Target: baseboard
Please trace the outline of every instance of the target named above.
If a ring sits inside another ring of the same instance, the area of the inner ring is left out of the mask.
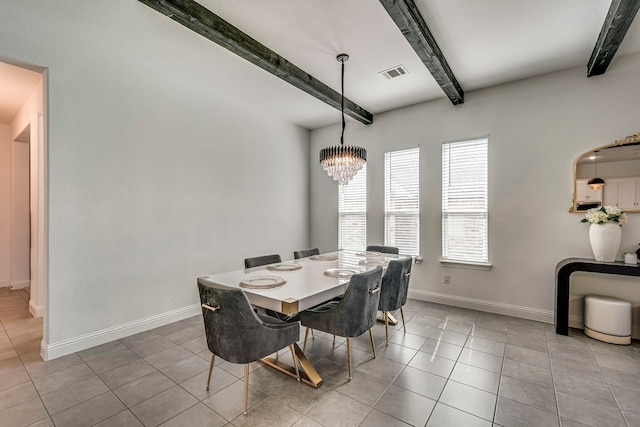
[[[584,329],[584,321],[583,317],[579,316],[569,316],[569,327],[572,328],[580,329]],[[632,339],[640,340],[640,327],[632,327],[631,335]]]
[[[189,306],[141,319],[131,322],[108,328],[61,341],[53,344],[48,344],[43,340],[41,346],[41,356],[46,361],[113,341],[125,337],[188,318],[202,313],[200,304],[195,304]]]
[[[33,300],[30,299],[29,304],[29,310],[31,314],[35,317],[43,317],[44,313],[44,306],[39,306],[35,304]]]
[[[478,299],[438,293],[428,291],[412,290],[410,289],[408,294],[409,298],[438,303],[464,308],[505,315],[516,317],[548,323],[554,324],[554,311],[538,309],[530,307],[520,306],[492,301]]]
[[[10,283],[9,281],[0,281],[0,288],[9,287]]]
[[[11,282],[9,285],[11,290],[14,290],[26,288],[30,286],[30,280],[27,280],[23,281]]]

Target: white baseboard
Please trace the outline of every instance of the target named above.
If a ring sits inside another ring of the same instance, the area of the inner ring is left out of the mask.
[[[554,324],[554,311],[546,310],[491,301],[432,292],[428,291],[412,290],[410,289],[408,293],[409,298],[438,303],[454,306],[516,317],[548,323]]]
[[[579,329],[584,329],[584,321],[583,317],[579,316],[569,316],[569,327]],[[632,327],[631,333],[632,339],[636,339],[640,340],[640,327]]]
[[[31,314],[35,317],[43,317],[44,313],[44,306],[40,306],[35,304],[33,300],[30,299],[29,304],[29,310]]]
[[[0,288],[9,287],[10,283],[9,281],[0,281]]]
[[[23,281],[12,282],[8,285],[10,285],[10,289],[14,290],[21,289],[25,288],[30,287],[30,280],[27,280]]]
[[[194,316],[202,314],[200,303],[189,306],[141,319],[131,322],[108,328],[61,341],[53,344],[48,344],[43,340],[41,346],[41,356],[46,361],[113,341],[122,338]]]

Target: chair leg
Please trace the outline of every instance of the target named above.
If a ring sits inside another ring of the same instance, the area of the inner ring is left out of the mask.
[[[383,314],[385,322],[385,326],[386,342],[387,347],[388,345],[388,312],[386,311],[384,311]]]
[[[248,391],[249,371],[249,364],[244,364],[244,415],[247,415],[248,397]]]
[[[376,358],[376,354],[374,342],[374,338],[372,332],[372,328],[370,328],[369,331],[370,338],[373,352],[373,358]]]
[[[206,390],[209,390],[210,379],[211,377],[212,369],[214,365],[214,361],[215,355],[213,352],[211,356],[210,364],[206,386]]]
[[[352,380],[351,365],[351,342],[349,337],[347,337],[347,341],[348,361],[348,368],[349,380]]]
[[[304,340],[303,347],[302,351],[304,352],[306,348],[306,345],[309,331],[309,327],[306,327]]]
[[[293,363],[295,368],[296,376],[297,381],[299,382],[301,381],[300,376],[298,365],[298,361],[296,356],[295,351],[293,344],[292,343],[289,347],[292,355]]]
[[[403,327],[405,334],[406,332],[406,328],[404,315],[402,306],[401,308],[400,306],[400,310],[403,323]]]
[[[315,339],[314,332],[313,328],[312,330],[311,328],[311,333],[313,341]]]

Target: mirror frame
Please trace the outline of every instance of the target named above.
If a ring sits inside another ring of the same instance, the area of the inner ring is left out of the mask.
[[[637,133],[629,136],[621,140],[618,140],[610,144],[601,146],[587,151],[578,156],[574,162],[573,167],[573,202],[571,207],[570,212],[575,213],[583,213],[586,211],[577,211],[577,165],[579,161],[589,154],[603,149],[632,144],[640,143],[640,132]],[[633,212],[640,212],[640,209],[635,209],[627,210],[624,211],[628,213]]]

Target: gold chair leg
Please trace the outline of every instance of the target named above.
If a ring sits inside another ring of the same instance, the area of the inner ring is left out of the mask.
[[[313,328],[312,330],[311,328],[311,333],[313,341],[315,339],[314,332]]]
[[[212,370],[214,363],[215,354],[213,352],[211,356],[210,364],[206,386],[206,390],[209,390],[210,378],[211,378]]]
[[[373,352],[373,358],[376,358],[376,354],[374,342],[374,338],[372,332],[372,328],[370,328],[369,331],[370,338]]]
[[[384,310],[383,314],[385,322],[385,326],[386,342],[386,346],[388,346],[388,312]]]
[[[248,391],[249,371],[249,364],[244,364],[244,415],[247,415],[248,397]]]
[[[336,336],[334,333],[333,338],[333,345],[335,348],[335,344]]]
[[[293,344],[292,343],[289,347],[292,355],[293,363],[295,368],[296,376],[297,381],[299,382],[302,380],[301,379],[298,366],[298,361],[296,356],[295,351]]]
[[[304,352],[306,348],[307,339],[308,337],[309,327],[306,327],[304,341],[303,345],[303,349],[302,351]]]
[[[352,380],[351,365],[351,342],[349,337],[347,337],[347,341],[348,361],[348,368],[349,380]]]
[[[400,309],[403,325],[404,332],[406,333],[406,329],[405,320],[404,316],[403,309],[401,306]]]

